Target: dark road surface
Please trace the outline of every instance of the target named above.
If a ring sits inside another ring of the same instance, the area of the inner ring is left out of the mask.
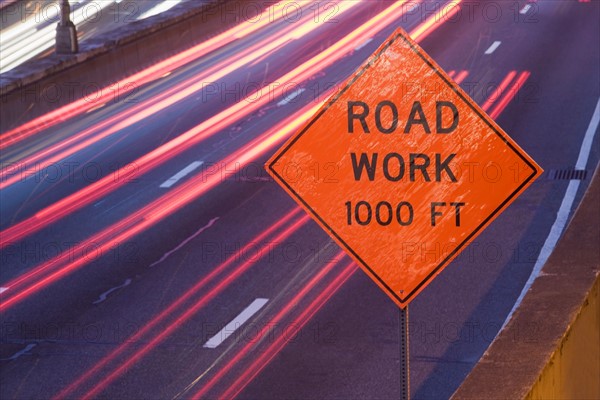
[[[490,344],[510,312],[536,265],[552,249],[552,241],[577,205],[600,158],[597,134],[600,115],[600,2],[538,0],[532,3],[520,1],[448,3],[364,1],[320,3],[296,2],[294,18],[281,18],[283,6],[273,5],[270,23],[245,22],[198,46],[184,64],[157,72],[158,76],[128,96],[94,105],[82,104],[61,119],[42,120],[2,133],[0,193],[1,208],[0,331],[0,395],[1,399],[84,398],[125,399],[224,398],[257,399],[393,399],[399,397],[398,308],[263,171],[263,163],[398,26],[402,26],[546,172],[469,246],[410,306],[411,395],[416,399],[442,399],[450,396]],[[575,169],[588,171],[584,180],[549,179],[553,170]],[[530,326],[515,340],[535,340],[536,326]]]

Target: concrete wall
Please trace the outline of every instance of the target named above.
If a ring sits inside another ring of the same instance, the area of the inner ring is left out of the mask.
[[[569,226],[515,314],[453,396],[455,400],[476,399],[600,399],[600,171],[599,167]]]
[[[597,279],[593,287],[585,301],[579,314],[573,324],[569,329],[557,349],[526,397],[528,399],[600,399],[600,284],[600,279]]]

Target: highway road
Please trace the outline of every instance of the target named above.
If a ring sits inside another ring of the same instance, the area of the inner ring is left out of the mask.
[[[0,398],[5,399],[79,398],[142,399],[232,398],[247,399],[392,399],[400,396],[398,308],[265,173],[262,165],[377,48],[400,25],[547,171],[410,304],[411,396],[416,399],[444,399],[453,393],[496,335],[530,278],[548,255],[585,190],[599,160],[598,123],[600,116],[600,2],[565,1],[463,2],[356,1],[275,3],[259,19],[245,20],[135,76],[136,90],[121,97],[105,90],[92,101],[80,101],[2,133],[0,183],[0,257]],[[556,170],[586,170],[574,179],[557,179]],[[536,326],[527,326],[516,340],[536,340]],[[433,248],[423,256],[438,257]]]

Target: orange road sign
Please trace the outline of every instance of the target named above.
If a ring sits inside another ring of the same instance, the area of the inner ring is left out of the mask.
[[[398,29],[318,112],[314,117],[266,163],[267,171],[282,186],[400,307],[404,308],[438,274],[489,224],[541,174],[542,170],[402,29]]]

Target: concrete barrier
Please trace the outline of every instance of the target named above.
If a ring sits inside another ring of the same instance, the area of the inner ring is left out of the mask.
[[[600,399],[600,174],[599,167],[583,199],[566,231],[512,318],[451,398],[455,400],[483,399]]]
[[[73,55],[50,55],[42,59],[28,62],[0,76],[0,133],[14,128],[24,121],[29,120],[78,99],[88,96],[96,90],[109,87],[113,83],[217,34],[245,19],[251,20],[254,13],[273,3],[266,1],[234,0],[219,0],[199,1],[193,0],[182,3],[170,10],[147,19],[132,22],[117,29],[87,40],[80,43],[80,53]],[[131,82],[126,88],[135,87],[135,82]]]

